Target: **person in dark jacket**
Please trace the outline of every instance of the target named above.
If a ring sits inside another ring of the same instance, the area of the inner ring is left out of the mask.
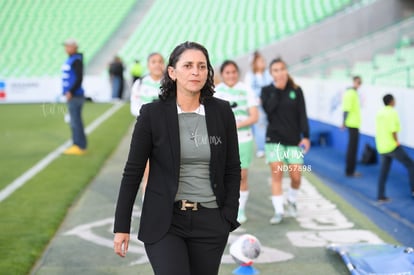
[[[109,68],[109,73],[111,82],[112,90],[112,98],[115,99],[120,99],[120,101],[123,97],[124,85],[124,75],[123,77],[124,70],[124,66],[122,61],[120,57],[119,56],[115,56],[114,60],[110,63]]]
[[[271,169],[272,189],[272,203],[276,212],[269,222],[272,224],[277,224],[281,222],[284,215],[284,199],[282,191],[282,180],[284,172],[289,172],[291,183],[287,198],[287,204],[289,215],[295,217],[297,216],[296,201],[297,195],[301,182],[301,171],[310,169],[302,164],[304,155],[310,148],[308,119],[307,118],[304,96],[301,88],[295,84],[288,72],[286,63],[282,59],[276,58],[270,64],[270,72],[273,78],[274,83],[262,88],[261,99],[263,108],[268,118],[268,125],[266,133],[266,142],[265,146],[266,158],[266,162],[269,163]]]
[[[84,90],[82,86],[83,76],[83,57],[81,53],[78,53],[78,44],[76,40],[72,39],[68,39],[64,43],[65,50],[68,55],[68,58],[62,66],[62,94],[66,97],[70,118],[70,124],[72,133],[73,145],[63,152],[64,154],[71,155],[82,155],[86,153],[87,141],[81,115],[85,99],[84,94]]]
[[[185,42],[174,49],[170,57],[161,85],[160,100],[142,106],[133,133],[128,159],[125,166],[116,207],[114,229],[114,252],[124,258],[129,244],[132,209],[147,162],[149,160],[149,175],[143,204],[138,237],[144,243],[146,252],[155,274],[160,275],[211,275],[218,274],[219,266],[230,232],[239,226],[237,219],[241,173],[236,124],[229,102],[213,97],[214,73],[208,57],[208,52],[203,46],[194,42]]]

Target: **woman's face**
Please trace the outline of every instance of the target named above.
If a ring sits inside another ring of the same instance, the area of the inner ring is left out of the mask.
[[[147,66],[151,76],[158,78],[161,78],[163,74],[165,67],[164,60],[162,56],[158,54],[154,54],[156,55],[152,55],[148,60]]]
[[[175,67],[168,67],[168,73],[171,79],[176,80],[177,88],[177,92],[182,90],[190,92],[200,92],[204,86],[207,80],[208,74],[208,66],[206,57],[202,51],[194,49],[188,49],[183,52],[176,63]]]
[[[229,64],[225,66],[221,74],[223,81],[227,86],[232,87],[236,85],[239,79],[239,74],[237,69],[233,64]]]
[[[272,64],[270,68],[270,73],[277,87],[283,88],[287,86],[286,85],[288,81],[288,72],[286,66],[283,62],[277,62],[273,64]]]

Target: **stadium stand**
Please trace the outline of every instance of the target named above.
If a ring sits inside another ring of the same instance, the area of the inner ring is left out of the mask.
[[[95,0],[86,1],[80,0],[67,0],[57,1],[53,0],[33,1],[15,0],[17,1],[0,1],[0,24],[2,28],[2,34],[0,38],[0,47],[2,51],[0,61],[0,76],[5,77],[28,77],[33,76],[56,75],[60,73],[60,66],[64,57],[64,52],[62,48],[62,42],[69,37],[74,37],[79,41],[80,49],[85,55],[85,63],[87,64],[118,27],[122,20],[128,13],[131,7],[137,0],[126,0],[122,1],[112,0],[103,1]]]
[[[191,0],[185,5],[179,5],[180,0],[165,1],[157,0],[153,5],[140,24],[120,52],[122,59],[129,63],[135,58],[144,59],[151,51],[158,51],[166,57],[175,45],[187,40],[199,41],[209,49],[212,64],[217,64],[225,59],[243,54],[292,34],[332,15],[354,2],[350,0],[327,0],[323,1],[311,0],[293,0],[257,1],[241,0],[236,5],[231,1],[223,1],[219,4],[212,0],[201,1]],[[166,11],[175,11],[172,14]],[[154,48],[155,44],[159,48]]]
[[[309,59],[293,65],[293,70],[295,75],[328,79],[339,81],[348,81],[354,75],[361,75],[366,83],[375,85],[379,85],[401,87],[413,87],[414,67],[414,16],[411,16],[401,21],[394,23],[386,28],[382,28],[375,32],[369,33],[362,37],[326,51],[318,55],[313,56]]]
[[[224,59],[247,53],[301,31],[349,7],[366,5],[376,0],[355,1],[351,0],[297,0],[253,1],[243,0],[235,6],[233,1],[224,1],[219,4],[212,0],[201,1],[189,0],[186,5],[178,5],[179,0],[168,1],[156,0],[134,32],[128,39],[119,52],[127,65],[137,58],[144,59],[151,51],[159,51],[166,57],[175,45],[186,40],[198,41],[207,47],[211,55],[212,63],[216,65]],[[5,1],[0,4],[0,23],[3,27],[3,34],[0,38],[2,49],[2,57],[0,61],[0,76],[7,77],[53,76],[59,73],[60,64],[64,54],[60,47],[62,41],[68,37],[74,37],[79,40],[81,51],[85,53],[85,64],[87,65],[118,28],[137,0],[116,1],[112,0],[103,2],[96,0],[89,1],[75,0],[30,2],[18,1]],[[175,11],[171,16],[165,16],[169,11]]]
[[[348,80],[351,75],[363,75],[367,83],[391,86],[413,87],[414,85],[411,81],[414,77],[414,47],[406,47],[396,48],[390,53],[378,53],[373,59],[366,61],[359,61],[354,64],[351,69],[335,69],[327,76],[330,78],[340,80]]]

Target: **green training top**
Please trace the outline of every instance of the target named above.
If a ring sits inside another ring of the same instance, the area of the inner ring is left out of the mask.
[[[136,77],[140,77],[142,76],[144,72],[144,68],[142,64],[138,62],[136,63],[134,63],[131,68],[130,72],[132,76]]]
[[[376,118],[376,145],[377,149],[380,154],[384,154],[389,153],[395,150],[398,145],[393,136],[393,133],[396,133],[400,131],[400,122],[398,114],[396,110],[391,106],[386,106],[378,112]]]
[[[348,114],[345,121],[345,126],[351,128],[359,128],[361,124],[360,105],[358,92],[353,88],[349,88],[345,93],[343,97],[343,102],[342,107],[344,112],[348,112]]]
[[[255,95],[252,89],[244,83],[240,82],[237,83],[232,87],[227,86],[226,84],[222,82],[216,86],[216,90],[215,97],[228,101],[232,105],[232,110],[235,117],[236,122],[245,121],[249,116],[249,108],[258,106],[258,100]],[[251,126],[246,126],[237,130],[239,143],[247,142],[253,140],[253,134]]]

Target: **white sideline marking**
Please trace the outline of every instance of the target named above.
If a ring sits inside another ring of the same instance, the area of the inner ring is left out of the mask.
[[[0,202],[1,202],[10,196],[14,192],[25,184],[29,180],[42,170],[49,164],[59,156],[60,156],[67,147],[71,145],[71,140],[66,141],[66,142],[50,153],[36,164],[8,185],[2,190],[0,192]],[[119,103],[114,105],[102,115],[96,119],[85,129],[85,133],[88,134],[92,133],[95,129],[125,104],[123,103]]]

